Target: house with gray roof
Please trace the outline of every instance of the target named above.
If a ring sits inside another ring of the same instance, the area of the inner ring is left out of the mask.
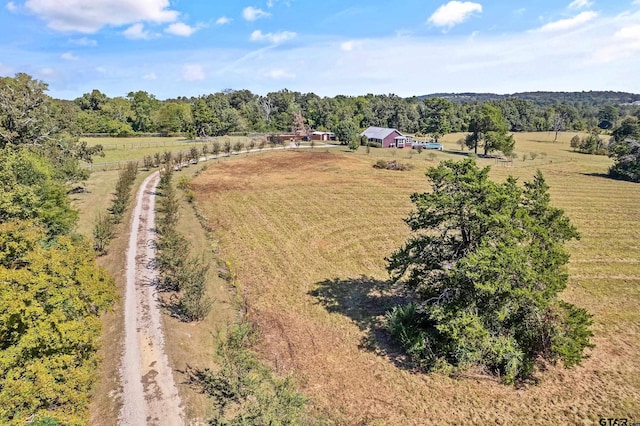
[[[369,142],[373,142],[380,143],[383,148],[398,148],[411,147],[414,139],[410,136],[406,136],[404,135],[396,129],[388,128],[384,128],[371,126],[361,133],[361,136],[366,136]]]

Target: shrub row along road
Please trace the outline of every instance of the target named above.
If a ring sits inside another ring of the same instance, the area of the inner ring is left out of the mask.
[[[122,405],[119,417],[119,424],[125,426],[154,425],[172,426],[185,424],[180,399],[164,349],[164,340],[161,325],[161,314],[155,292],[157,277],[155,266],[155,192],[159,179],[158,171],[145,179],[138,190],[131,225],[126,265],[125,316],[125,337],[123,357],[121,361]],[[275,149],[292,149],[294,145]],[[318,147],[328,147],[334,145],[321,145]]]
[[[155,292],[157,275],[155,267],[155,191],[160,178],[157,171],[145,179],[138,191],[131,225],[126,267],[125,315],[125,341],[123,357],[121,364],[122,406],[119,418],[119,424],[128,426],[151,425],[184,425],[184,419],[179,396],[164,349],[164,342],[161,324],[161,315]]]

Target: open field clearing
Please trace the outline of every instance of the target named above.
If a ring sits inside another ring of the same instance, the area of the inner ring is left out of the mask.
[[[270,153],[214,164],[192,182],[198,205],[204,210],[249,302],[251,317],[260,328],[259,353],[278,372],[292,374],[309,400],[309,415],[326,424],[597,424],[600,417],[624,417],[640,422],[640,368],[636,360],[640,349],[640,260],[640,185],[603,178],[611,162],[608,158],[573,153],[568,143],[573,134],[561,134],[558,142],[553,144],[553,134],[516,134],[519,157],[512,165],[495,165],[495,160],[479,160],[480,165],[491,164],[493,179],[504,180],[510,173],[522,181],[530,179],[538,167],[545,173],[554,204],[564,209],[582,234],[582,240],[571,242],[570,283],[563,297],[594,314],[595,349],[581,367],[568,370],[552,367],[537,375],[539,384],[513,388],[473,372],[457,380],[440,374],[424,375],[415,371],[380,326],[382,315],[401,297],[387,285],[384,258],[405,241],[409,231],[403,221],[412,207],[408,195],[428,189],[424,169],[445,158],[462,158],[455,142],[461,135],[449,135],[443,139],[446,151],[434,153],[371,149],[369,156],[362,147],[354,154],[343,149]],[[379,157],[413,164],[416,169],[406,172],[375,170],[371,166]],[[535,160],[521,161],[522,153],[539,153]]]
[[[106,166],[102,163],[113,163],[131,161],[138,161],[141,163],[145,156],[152,156],[156,153],[162,154],[166,151],[176,153],[180,151],[185,152],[189,151],[193,147],[197,147],[200,151],[206,143],[210,153],[212,144],[216,140],[222,145],[227,139],[232,145],[239,141],[244,143],[249,139],[245,137],[236,137],[227,136],[223,137],[210,138],[208,141],[199,141],[187,140],[183,138],[169,137],[114,138],[104,137],[80,138],[91,146],[99,144],[103,145],[105,157],[94,157],[94,164],[88,166],[93,170],[101,170]],[[106,168],[111,169],[116,168],[109,164]]]

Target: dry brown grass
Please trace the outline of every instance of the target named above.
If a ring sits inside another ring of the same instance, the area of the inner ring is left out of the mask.
[[[563,135],[559,143],[551,143],[553,134],[518,135],[518,152],[546,152],[546,158],[522,164],[520,159],[511,167],[495,166],[491,175],[500,181],[510,173],[525,181],[540,167],[548,179],[554,204],[563,207],[582,233],[582,240],[571,244],[570,283],[564,297],[594,313],[595,349],[581,367],[565,370],[553,367],[538,375],[539,383],[518,388],[504,386],[485,376],[472,374],[456,379],[437,374],[423,375],[412,370],[381,329],[377,321],[395,299],[385,282],[384,259],[408,237],[408,231],[403,219],[412,207],[408,197],[412,192],[427,190],[423,169],[444,158],[461,158],[457,153],[436,153],[438,160],[428,160],[424,153],[410,155],[407,150],[372,150],[368,156],[362,148],[357,153],[295,152],[270,153],[212,166],[194,181],[198,204],[206,211],[226,257],[231,261],[249,301],[253,320],[261,327],[260,351],[262,358],[279,371],[293,374],[310,401],[309,412],[327,423],[336,424],[567,424],[597,423],[599,416],[640,419],[640,370],[635,362],[640,349],[640,232],[637,225],[640,214],[640,186],[604,178],[610,159],[573,153],[567,144],[572,134]],[[373,170],[374,160],[396,155],[416,165],[414,172]],[[446,150],[456,151],[455,134],[444,139]],[[494,160],[479,160],[480,164],[494,164]]]

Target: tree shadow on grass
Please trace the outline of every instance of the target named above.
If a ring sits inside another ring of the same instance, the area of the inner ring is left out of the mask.
[[[581,175],[586,176],[603,178],[617,180],[614,178],[606,173],[580,173]]]
[[[397,367],[409,370],[415,370],[416,366],[409,358],[397,340],[391,336],[384,326],[385,314],[395,306],[406,304],[410,298],[402,292],[401,288],[388,282],[365,276],[357,278],[338,279],[340,278],[329,279],[316,283],[316,288],[308,293],[316,299],[318,304],[322,305],[328,312],[341,314],[351,319],[365,334],[360,343],[359,348],[375,353],[392,361]]]

